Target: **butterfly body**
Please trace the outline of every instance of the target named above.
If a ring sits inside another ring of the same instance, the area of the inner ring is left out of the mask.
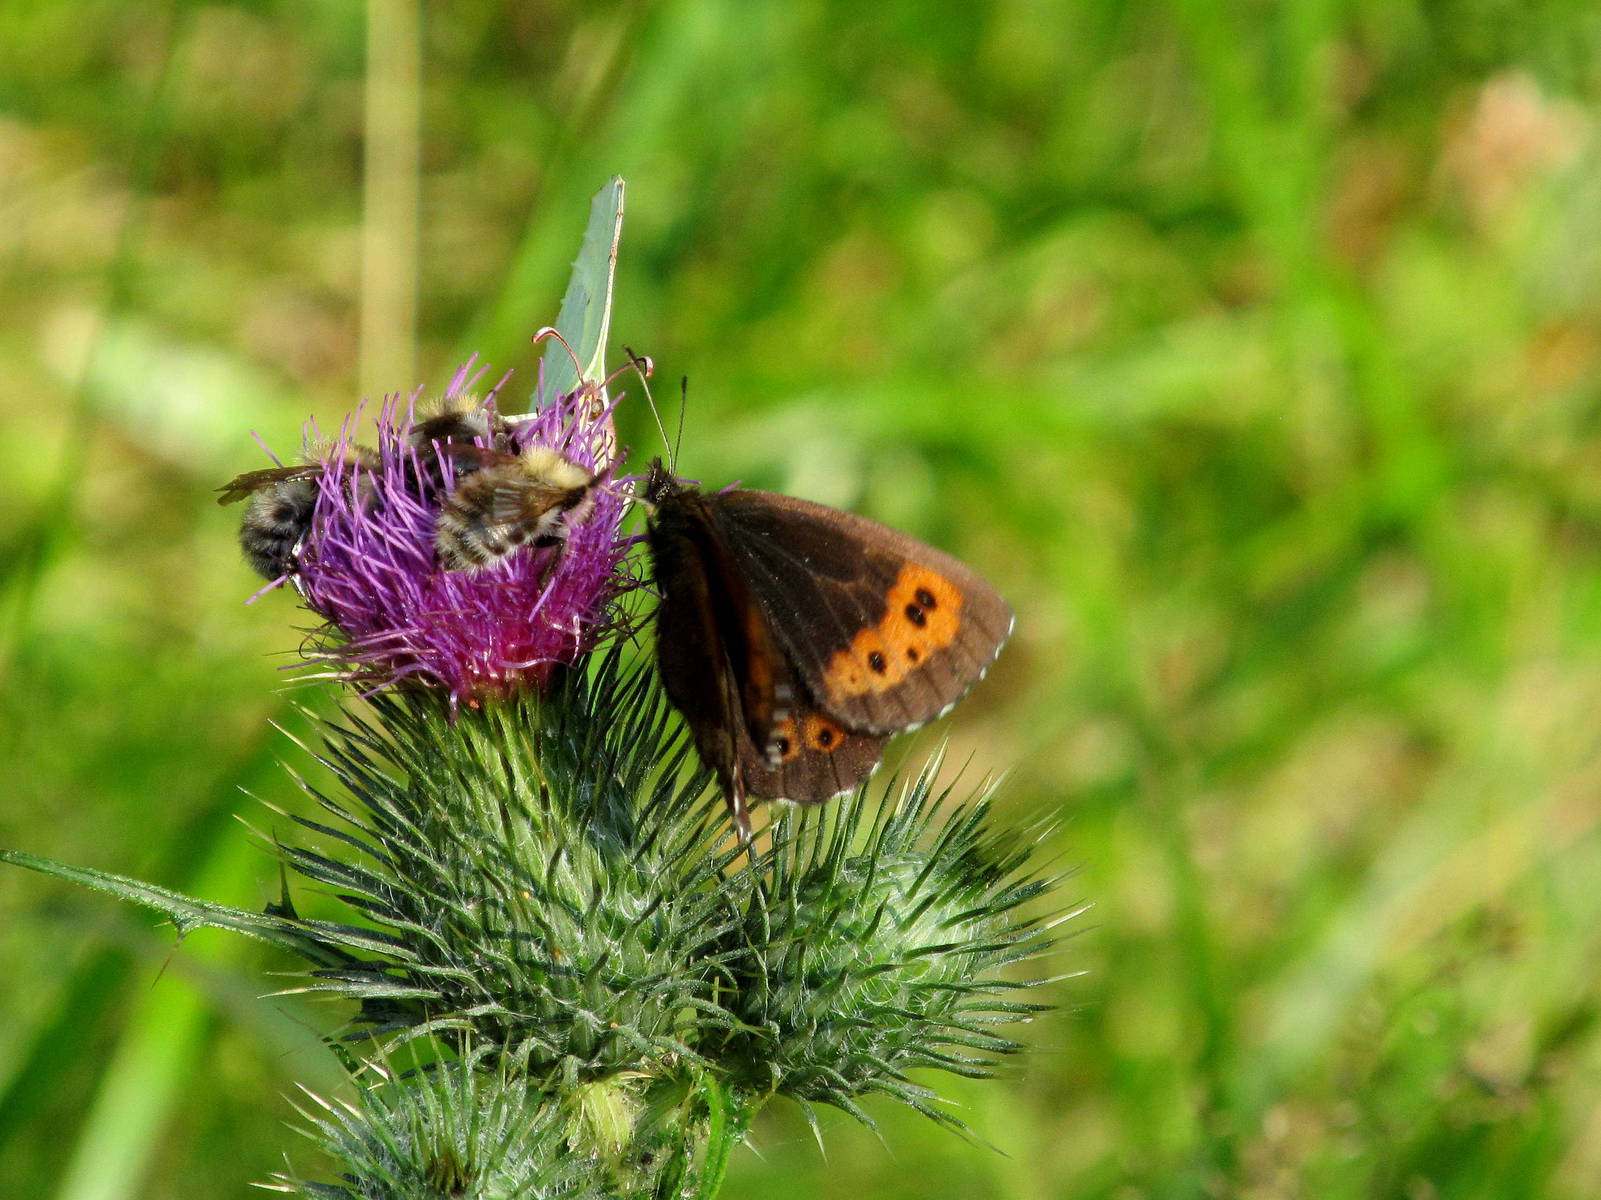
[[[963,563],[898,531],[861,517],[789,496],[742,489],[708,494],[680,484],[657,463],[645,488],[653,513],[648,536],[661,603],[657,615],[657,659],[669,698],[685,717],[703,759],[717,772],[741,833],[748,831],[747,796],[815,804],[852,790],[876,768],[890,735],[921,725],[948,710],[985,672],[1011,630],[1012,612],[989,584]]]

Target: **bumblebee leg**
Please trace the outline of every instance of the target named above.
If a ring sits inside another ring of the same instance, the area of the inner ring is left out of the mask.
[[[289,581],[299,596],[302,602],[309,605],[310,597],[307,589],[299,574],[299,567],[302,553],[305,543],[305,537],[301,536],[295,543],[290,552],[290,567],[286,573]]]

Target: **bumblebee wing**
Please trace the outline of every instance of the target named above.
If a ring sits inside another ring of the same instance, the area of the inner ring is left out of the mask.
[[[537,540],[544,531],[540,521],[553,509],[547,490],[528,480],[516,465],[490,468],[475,472],[462,481],[441,507],[436,527],[436,547],[447,570],[472,570],[498,562],[529,542]]]
[[[436,444],[436,448],[442,453],[465,465],[474,466],[484,470],[515,465],[518,460],[518,456],[478,445],[472,442],[454,441],[444,441]]]
[[[583,490],[554,487],[522,478],[496,481],[488,511],[489,518],[494,524],[520,526],[538,525],[547,514],[561,511],[568,507],[569,494],[576,490],[580,496]]]
[[[323,470],[322,464],[304,464],[261,469],[241,474],[218,488],[218,504],[225,505],[240,502],[259,490],[277,483],[319,476]]]

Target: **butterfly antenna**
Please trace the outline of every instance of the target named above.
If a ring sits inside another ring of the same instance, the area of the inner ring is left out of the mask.
[[[654,375],[654,362],[648,355],[637,355],[628,348],[624,346],[625,352],[628,356],[628,361],[610,374],[602,383],[602,387],[609,387],[616,378],[631,369],[640,373],[642,377],[648,379]]]
[[[648,357],[637,355],[628,346],[623,347],[629,358],[629,364],[638,372],[646,399],[662,439],[664,450],[669,448],[669,440],[660,413],[651,393],[648,380],[654,369],[653,363]],[[674,447],[672,468],[676,472],[676,449]]]
[[[673,446],[672,454],[675,471],[684,425],[687,406],[687,375],[681,377],[681,393],[680,408]]]
[[[536,331],[531,340],[534,345],[538,345],[548,339],[553,338],[558,341],[568,354],[572,361],[581,384],[584,380],[584,368],[570,345],[555,326],[545,326]]]

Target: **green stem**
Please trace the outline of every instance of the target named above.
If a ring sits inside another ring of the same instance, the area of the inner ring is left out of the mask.
[[[695,1200],[710,1200],[719,1192],[726,1174],[729,1157],[733,1147],[742,1141],[748,1118],[747,1110],[731,1087],[727,1088],[707,1072],[700,1075],[701,1094],[708,1108],[708,1135],[704,1161]]]

